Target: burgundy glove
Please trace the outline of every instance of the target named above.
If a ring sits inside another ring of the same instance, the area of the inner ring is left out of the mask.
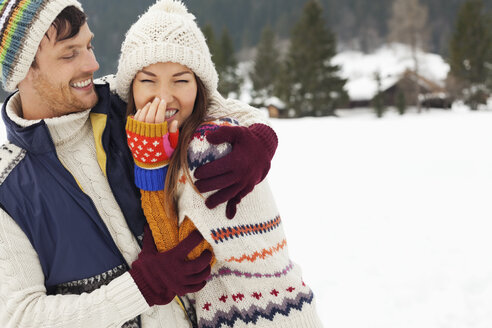
[[[227,218],[232,219],[235,215],[237,206],[243,197],[253,190],[254,186],[263,180],[269,171],[272,158],[279,143],[276,134],[269,126],[262,124],[254,124],[248,128],[244,127],[232,127],[228,126],[222,127],[207,135],[207,140],[213,144],[220,144],[226,142],[232,144],[232,151],[222,158],[206,164],[196,169],[194,176],[198,179],[195,184],[201,193],[221,189],[207,198],[206,205],[210,209],[227,201],[226,212]]]
[[[187,254],[200,243],[203,239],[200,233],[196,230],[172,249],[162,253],[158,253],[156,249],[150,228],[147,224],[144,229],[144,234],[143,247],[137,259],[133,262],[132,267],[129,271],[149,306],[166,304],[172,301],[175,296],[198,291],[204,287],[211,270],[210,263],[212,256],[211,251],[205,250],[197,259],[190,261],[186,260]]]

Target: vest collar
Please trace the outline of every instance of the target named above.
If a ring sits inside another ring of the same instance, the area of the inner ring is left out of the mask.
[[[26,126],[20,126],[7,115],[7,105],[16,94],[15,92],[7,98],[2,107],[2,117],[7,130],[7,137],[10,142],[26,150],[35,154],[40,154],[55,151],[55,146],[48,128],[44,120],[35,121],[34,124]],[[110,100],[109,85],[95,85],[96,91],[99,101],[91,111],[93,113],[107,114],[110,104]]]

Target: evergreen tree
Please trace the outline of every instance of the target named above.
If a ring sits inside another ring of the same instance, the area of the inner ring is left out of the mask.
[[[217,69],[223,65],[222,62],[222,55],[216,39],[214,33],[213,28],[210,24],[206,24],[203,29],[203,33],[204,35],[211,54],[212,55],[212,59]]]
[[[491,65],[492,61],[492,22],[490,13],[485,12],[482,0],[468,0],[460,8],[457,18],[454,32],[450,44],[449,57],[450,71],[450,79],[447,81],[454,81],[455,87],[462,90],[457,92],[457,96],[463,99],[470,105],[472,109],[477,109],[479,103],[485,103],[487,98],[491,92],[490,85],[492,69]]]
[[[273,96],[275,83],[279,73],[279,53],[275,46],[275,35],[272,29],[268,25],[263,31],[257,48],[257,52],[254,63],[254,68],[251,77],[252,83],[253,81],[254,96],[260,99],[261,103],[265,101],[265,99]]]
[[[293,28],[290,39],[290,45],[281,75],[281,79],[277,88],[278,95],[283,99],[290,108],[294,110],[297,116],[311,116],[334,115],[335,107],[348,98],[343,88],[346,81],[337,76],[339,67],[329,63],[336,52],[336,43],[334,35],[328,29],[322,15],[322,8],[318,0],[309,0],[305,5],[300,19]]]
[[[384,114],[385,111],[384,102],[382,90],[381,80],[381,76],[379,72],[377,72],[376,74],[375,72],[375,77],[377,84],[377,93],[372,100],[372,104],[375,111],[376,115],[378,118],[382,118]]]
[[[232,92],[238,93],[242,82],[237,73],[236,72],[238,64],[235,57],[233,43],[228,30],[224,28],[220,40],[216,40],[213,28],[210,24],[204,25],[203,32],[212,55],[212,59],[216,68],[219,78],[218,91],[226,97]]]
[[[396,103],[398,111],[398,112],[400,115],[404,115],[406,110],[406,101],[404,92],[403,92],[400,90],[397,94],[397,99]]]
[[[219,59],[215,64],[219,75],[219,80],[218,91],[226,97],[233,92],[238,94],[242,82],[236,71],[238,66],[234,51],[232,40],[227,29],[224,28],[220,42],[217,51]]]

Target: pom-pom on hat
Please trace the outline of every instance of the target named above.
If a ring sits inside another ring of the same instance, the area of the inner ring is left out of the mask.
[[[209,96],[217,90],[218,76],[211,58],[210,52],[203,34],[195,22],[195,16],[188,12],[186,7],[181,1],[171,0],[160,0],[150,7],[147,12],[138,19],[128,31],[122,46],[116,78],[117,92],[122,99],[127,101],[131,84],[138,71],[149,65],[161,62],[174,62],[185,66],[192,70],[203,82]]]
[[[41,41],[55,19],[62,10],[69,6],[74,6],[82,10],[81,4],[75,0],[2,0],[0,4],[0,65],[2,84],[4,89],[9,92],[14,91],[17,87],[18,83],[24,79],[34,59]]]

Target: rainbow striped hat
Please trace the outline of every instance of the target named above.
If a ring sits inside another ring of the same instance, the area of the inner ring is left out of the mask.
[[[0,0],[0,70],[3,88],[7,91],[12,92],[17,88],[18,83],[24,79],[35,57],[39,44],[54,20],[63,9],[69,6],[75,6],[82,10],[81,4],[75,0]]]

